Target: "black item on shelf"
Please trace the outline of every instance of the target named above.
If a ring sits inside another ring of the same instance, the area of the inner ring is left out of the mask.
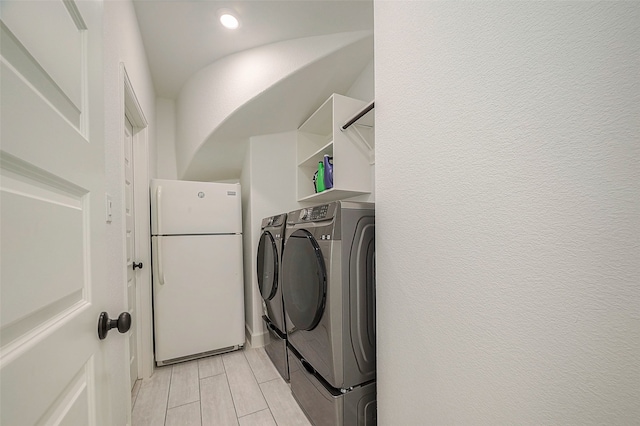
[[[312,179],[314,191],[316,193],[318,193],[317,185],[316,184],[318,175],[318,171],[316,171],[313,176],[313,179]]]

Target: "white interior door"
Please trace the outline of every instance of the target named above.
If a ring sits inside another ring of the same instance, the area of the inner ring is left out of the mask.
[[[125,208],[126,256],[127,280],[127,292],[128,312],[132,315],[132,319],[136,324],[138,317],[136,297],[137,295],[136,271],[133,266],[136,264],[135,251],[135,221],[134,198],[134,173],[133,150],[133,126],[130,120],[125,115],[124,138],[124,144],[125,198],[124,202]],[[138,377],[137,336],[136,328],[134,325],[129,332],[129,359],[131,386],[132,389]]]
[[[118,374],[107,374],[111,362],[103,354],[115,331],[104,342],[97,338],[97,321],[107,296],[105,278],[105,179],[102,44],[102,3],[98,1],[18,1],[4,0],[0,2],[1,56],[0,70],[1,98],[1,167],[0,196],[2,236],[1,240],[0,319],[0,382],[1,390],[0,425],[60,424],[77,425],[111,425],[111,414],[127,407],[112,407],[113,392],[126,390],[127,383],[117,383]],[[114,318],[120,312],[110,312]]]

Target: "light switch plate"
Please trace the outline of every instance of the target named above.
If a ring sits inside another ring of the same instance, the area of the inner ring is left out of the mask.
[[[106,194],[106,222],[111,224],[112,220],[112,204],[113,204],[111,195],[107,193]]]

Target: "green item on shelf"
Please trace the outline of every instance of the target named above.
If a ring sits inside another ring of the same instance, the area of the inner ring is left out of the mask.
[[[323,191],[327,188],[325,188],[324,177],[324,165],[322,161],[318,163],[318,172],[316,180],[316,189],[318,193]]]

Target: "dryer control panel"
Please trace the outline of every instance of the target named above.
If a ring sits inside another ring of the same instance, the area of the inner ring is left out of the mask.
[[[334,209],[330,209],[330,204],[321,205],[307,208],[300,209],[297,219],[298,222],[303,222],[318,221],[332,218],[334,213]]]

